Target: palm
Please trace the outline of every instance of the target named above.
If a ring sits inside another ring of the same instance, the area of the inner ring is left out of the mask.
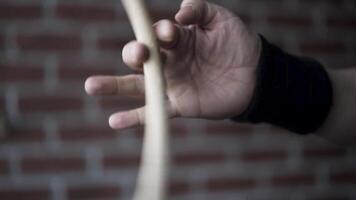
[[[254,71],[256,63],[255,55],[250,56],[251,53],[258,54],[258,44],[255,36],[249,32],[238,18],[229,13],[220,20],[209,30],[204,30],[197,26],[185,27],[186,33],[190,35],[190,39],[182,42],[176,49],[167,52],[166,71],[165,73],[168,87],[168,96],[170,100],[176,108],[178,115],[186,117],[223,118],[241,113],[248,103],[251,96],[254,84]]]

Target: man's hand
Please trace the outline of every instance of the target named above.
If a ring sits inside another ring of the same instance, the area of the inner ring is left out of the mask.
[[[167,104],[170,117],[187,117],[217,119],[223,119],[241,114],[247,107],[252,96],[255,84],[255,73],[261,50],[261,43],[257,34],[249,30],[238,17],[226,9],[202,0],[184,0],[175,18],[176,22],[165,20],[159,21],[153,26],[161,47],[162,57],[164,61],[164,74],[167,85]],[[87,79],[85,86],[87,93],[91,95],[135,95],[144,96],[144,80],[143,75],[128,75],[123,77],[101,76],[94,76]],[[149,58],[147,47],[133,40],[123,48],[123,61],[132,68],[142,72],[143,63]],[[144,108],[139,108],[134,110],[119,112],[110,116],[109,123],[112,128],[119,129],[144,124]]]

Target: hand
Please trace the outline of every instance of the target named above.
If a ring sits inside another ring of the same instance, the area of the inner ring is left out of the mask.
[[[181,7],[175,17],[176,22],[164,20],[158,22],[153,26],[161,48],[162,57],[164,61],[164,75],[167,85],[167,104],[170,117],[187,117],[217,119],[223,119],[241,114],[247,107],[252,96],[256,80],[255,73],[261,50],[261,42],[257,34],[249,30],[238,17],[226,9],[203,0],[183,0]],[[142,74],[119,77],[105,76],[94,76],[87,79],[85,86],[87,93],[93,95],[144,95],[144,78]],[[148,51],[144,45],[133,40],[123,48],[123,60],[129,67],[142,72],[143,63],[149,58]],[[109,123],[112,128],[119,129],[144,124],[144,108],[139,108],[134,110],[119,112],[110,116]]]

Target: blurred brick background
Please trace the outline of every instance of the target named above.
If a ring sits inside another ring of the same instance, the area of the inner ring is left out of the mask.
[[[119,1],[109,0],[0,0],[0,112],[6,114],[10,127],[6,131],[0,125],[0,200],[22,200],[131,199],[137,173],[142,135],[142,128],[115,132],[108,128],[107,119],[110,113],[142,104],[141,100],[120,98],[91,98],[84,93],[83,84],[86,77],[95,74],[115,74],[120,75],[131,73],[121,62],[121,47],[134,37]],[[356,152],[329,144],[313,136],[302,137],[263,125],[252,127],[224,121],[186,120],[173,120],[173,135],[172,148],[174,153],[170,199],[196,200],[201,199],[229,199],[317,200],[356,199]],[[253,28],[288,51],[299,55],[303,54],[317,58],[329,67],[341,68],[356,65],[356,0],[223,0],[218,2],[236,12]],[[172,17],[180,5],[180,0],[150,0],[155,19]]]

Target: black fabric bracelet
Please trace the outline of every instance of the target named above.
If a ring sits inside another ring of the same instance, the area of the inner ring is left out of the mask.
[[[326,71],[320,63],[312,59],[297,57],[286,53],[276,46],[269,43],[266,39],[261,36],[262,40],[262,50],[257,70],[257,81],[255,91],[249,106],[245,112],[238,116],[233,118],[234,121],[241,122],[260,123],[264,122],[282,127],[299,134],[306,134],[314,132],[320,127],[327,117],[333,102],[333,93],[331,81]]]

